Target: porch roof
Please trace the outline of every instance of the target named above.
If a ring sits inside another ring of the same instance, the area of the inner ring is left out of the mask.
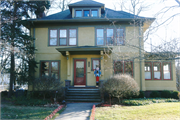
[[[102,51],[105,53],[105,52],[110,53],[112,52],[112,47],[102,46],[104,47],[100,46],[78,46],[76,47],[70,47],[60,48],[56,48],[56,50],[60,52],[63,56],[66,56],[66,52],[67,50],[70,54],[71,55],[88,55],[86,54],[100,55],[101,50]]]

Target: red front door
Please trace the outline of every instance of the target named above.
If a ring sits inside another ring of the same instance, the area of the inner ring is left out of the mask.
[[[74,60],[74,85],[86,85],[86,60],[84,59],[78,59]]]

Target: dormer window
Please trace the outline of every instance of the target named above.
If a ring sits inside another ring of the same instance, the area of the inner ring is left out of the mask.
[[[75,12],[75,17],[98,17],[98,9],[76,9]]]

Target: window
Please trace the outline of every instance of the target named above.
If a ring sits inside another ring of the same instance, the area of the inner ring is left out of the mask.
[[[163,63],[163,79],[166,80],[170,80],[171,78],[171,63]]]
[[[97,29],[96,35],[97,37],[97,43],[95,44],[100,45],[104,45],[104,29]]]
[[[84,10],[84,15],[82,16],[86,17],[90,17],[90,11],[88,10]]]
[[[153,65],[154,75],[154,79],[156,80],[160,80],[161,78],[161,63],[156,62],[155,61]]]
[[[99,69],[100,67],[100,59],[98,58],[92,58],[91,61],[92,65],[92,69],[90,70],[94,71],[96,67],[96,65],[99,65]]]
[[[77,17],[82,17],[82,10],[76,10],[75,15]]]
[[[56,46],[57,44],[57,30],[50,30],[50,38],[49,45],[52,46]]]
[[[114,74],[124,74],[122,73],[127,74],[131,74],[129,75],[133,76],[133,62],[131,61],[127,61],[123,62],[121,61],[118,61],[114,62]]]
[[[152,75],[151,70],[152,72],[151,67],[151,63],[149,62],[145,62],[145,79],[147,80],[151,80],[152,79],[151,76]]]
[[[98,17],[98,11],[96,10],[91,10],[91,17]]]
[[[107,43],[105,44],[109,45],[113,45],[114,41],[113,36],[113,29],[107,29]]]
[[[123,63],[120,61],[116,61],[114,64],[114,74],[123,74]]]
[[[76,45],[76,39],[77,41],[76,36],[76,29],[70,29],[69,32],[69,45]]]
[[[124,29],[117,29],[116,33],[117,31],[117,45],[123,45],[124,43]]]
[[[60,45],[67,45],[67,30],[65,29],[60,29],[60,33],[59,34],[60,38],[59,41]]]
[[[59,79],[59,67],[60,69],[59,65],[59,61],[42,61],[41,64],[41,76],[49,76],[53,77],[57,79]]]

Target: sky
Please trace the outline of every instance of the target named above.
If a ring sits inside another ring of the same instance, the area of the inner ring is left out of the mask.
[[[172,20],[159,28],[157,31],[149,36],[147,41],[145,43],[145,50],[147,51],[151,51],[151,47],[150,45],[152,42],[153,46],[161,45],[160,44],[164,41],[170,41],[174,38],[179,38],[180,41],[180,15],[178,16],[177,16]],[[170,11],[163,15],[163,17],[157,17],[155,16],[161,9],[165,7],[177,5],[178,4],[174,1],[176,0],[165,0],[165,2],[162,1],[164,0],[144,0],[144,2],[147,6],[147,4],[152,5],[145,11],[141,12],[139,16],[156,18],[156,22],[157,20],[158,22],[166,20],[168,18],[173,14],[180,13],[180,6],[178,9],[174,9]],[[105,5],[105,7],[112,9],[115,9],[115,5],[116,6],[116,10],[120,10],[120,6],[118,4],[122,0],[93,0],[99,2],[106,4]],[[57,9],[51,9],[49,13],[49,14],[53,14],[59,12],[61,12]],[[72,3],[77,2],[82,0],[72,0],[71,4]],[[155,25],[155,21],[152,25],[153,26]],[[126,12],[128,12],[127,10]],[[179,51],[180,53],[180,50]]]

